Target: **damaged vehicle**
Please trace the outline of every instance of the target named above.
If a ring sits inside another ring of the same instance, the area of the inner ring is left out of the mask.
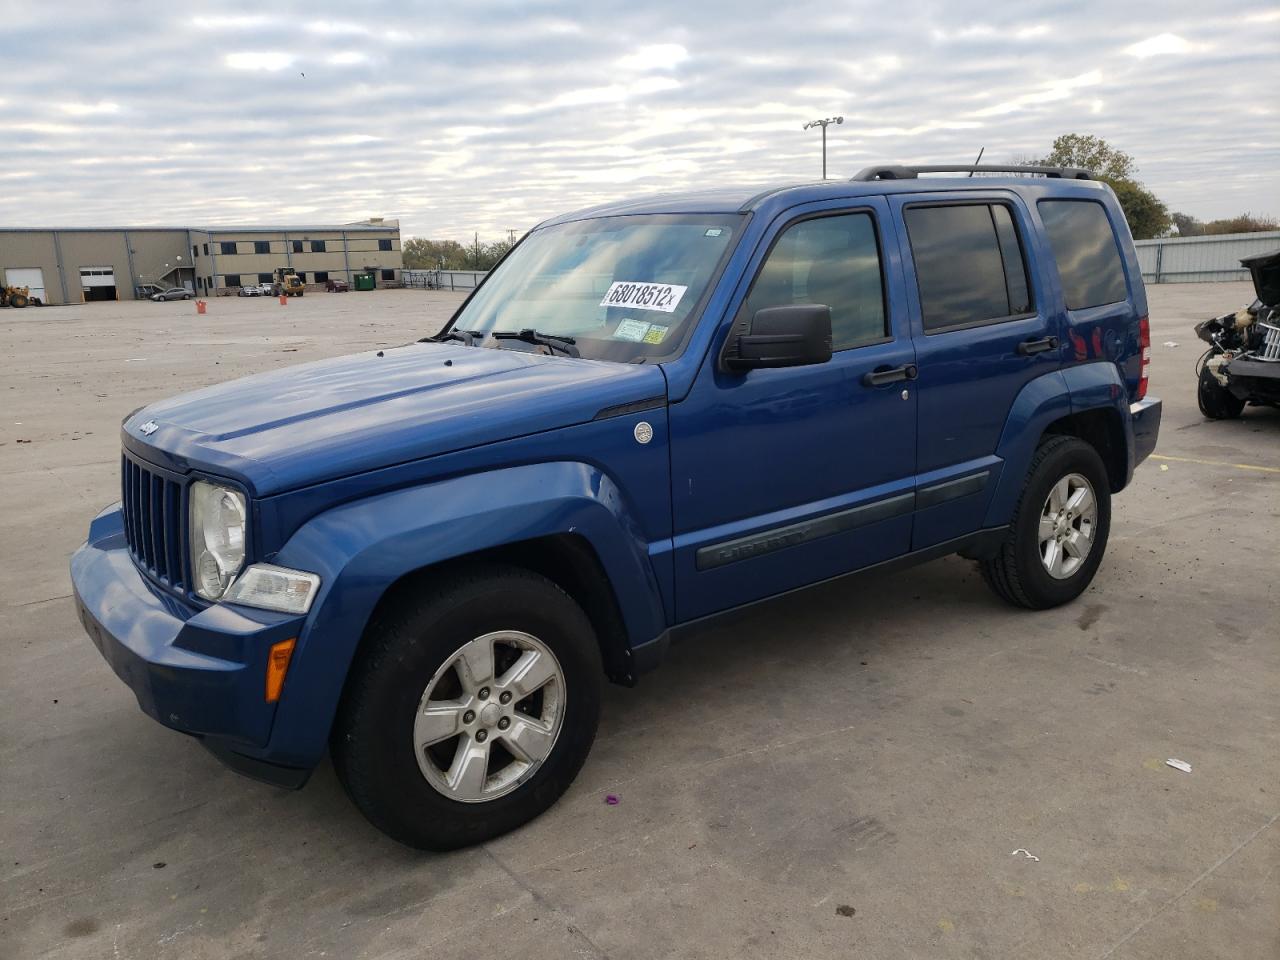
[[[1257,297],[1247,308],[1201,322],[1194,327],[1198,337],[1210,345],[1197,364],[1199,409],[1209,419],[1234,419],[1240,417],[1246,403],[1280,406],[1280,249],[1269,253],[1241,259],[1241,264],[1250,270]]]

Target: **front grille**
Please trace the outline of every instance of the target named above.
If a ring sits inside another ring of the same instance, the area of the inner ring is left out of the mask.
[[[1258,324],[1263,332],[1263,343],[1258,355],[1260,359],[1271,361],[1280,361],[1280,327],[1265,323]]]
[[[132,459],[127,454],[122,457],[122,499],[125,533],[130,552],[138,566],[162,584],[178,591],[184,590],[185,522],[182,484]]]

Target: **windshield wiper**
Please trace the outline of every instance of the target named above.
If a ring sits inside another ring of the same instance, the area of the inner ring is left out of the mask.
[[[426,338],[422,342],[437,342],[458,341],[469,347],[479,347],[479,341],[483,340],[485,335],[482,331],[470,331],[452,327],[450,330],[432,337]]]
[[[542,334],[531,328],[527,328],[517,331],[496,331],[491,333],[492,338],[496,340],[516,340],[527,343],[545,346],[552,350],[557,350],[568,356],[576,358],[580,357],[580,353],[574,345],[576,341],[574,337],[570,337]]]

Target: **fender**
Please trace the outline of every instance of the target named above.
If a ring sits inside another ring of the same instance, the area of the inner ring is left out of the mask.
[[[1029,381],[1014,400],[997,448],[997,453],[1005,462],[983,526],[999,526],[1010,521],[1039,440],[1048,426],[1063,417],[1099,409],[1114,410],[1120,419],[1125,439],[1125,474],[1121,488],[1132,478],[1137,456],[1132,438],[1131,418],[1126,387],[1115,364],[1108,362],[1095,362],[1066,367]]]
[[[666,628],[659,587],[638,522],[627,513],[622,493],[608,474],[586,463],[561,461],[526,465],[460,477],[378,495],[334,508],[310,520],[290,538],[273,562],[318,573],[323,582],[296,648],[271,735],[270,753],[277,762],[311,766],[322,756],[349,667],[372,611],[388,587],[405,574],[435,563],[545,535],[576,533],[592,545],[614,589],[632,647],[658,637]]]

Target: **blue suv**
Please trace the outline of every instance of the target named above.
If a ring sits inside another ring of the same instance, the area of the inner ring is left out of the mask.
[[[1112,500],[1157,442],[1161,402],[1146,395],[1149,334],[1144,286],[1122,211],[1110,189],[1082,170],[884,166],[852,178],[751,191],[730,187],[605,205],[543,222],[514,248],[436,336],[400,347],[277,370],[148,405],[122,423],[122,501],[99,513],[70,564],[80,618],[100,652],[155,720],[193,736],[235,770],[281,786],[301,787],[328,747],[347,793],[373,824],[405,844],[440,850],[485,840],[537,816],[568,788],[593,744],[604,678],[630,685],[684,632],[730,610],[829,579],[958,553],[976,561],[993,591],[1013,605],[1040,610],[1071,601],[1091,583],[1107,546]]]

